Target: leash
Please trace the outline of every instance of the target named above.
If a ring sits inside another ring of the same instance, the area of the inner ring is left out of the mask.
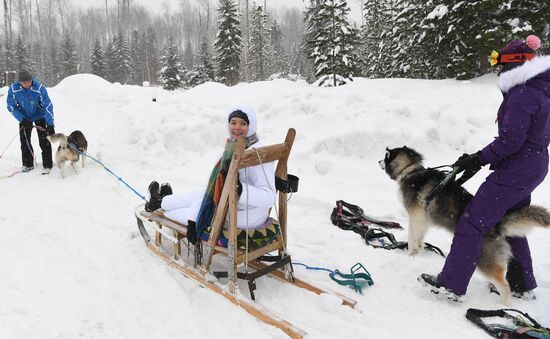
[[[4,149],[0,155],[0,159],[1,159],[9,147],[17,137],[20,133],[22,129],[23,130],[25,137],[25,141],[27,146],[33,157],[33,163],[36,164],[36,158],[33,151],[32,147],[29,143],[24,127],[20,127],[20,128]],[[2,176],[1,175],[0,179],[5,179],[10,178],[22,172],[20,171],[22,170],[18,170],[8,175]],[[38,129],[37,130],[45,131],[42,127],[35,125],[32,126]]]
[[[33,166],[36,166],[36,157],[33,150],[32,146],[30,142],[30,138],[31,137],[27,136],[26,131],[27,130],[23,129],[23,132],[25,136],[25,140],[27,147],[29,150],[33,158]]]
[[[19,130],[7,145],[4,149],[0,155],[0,159],[1,159],[9,147],[17,137],[22,129],[24,128],[22,126]]]
[[[362,294],[362,288],[366,286],[372,286],[374,282],[370,274],[366,269],[361,263],[357,263],[351,267],[351,273],[349,274],[342,273],[338,270],[331,270],[327,268],[321,267],[317,267],[309,266],[303,263],[293,262],[292,265],[297,265],[305,267],[306,269],[313,270],[324,271],[329,272],[329,276],[332,280],[340,285],[349,287],[355,290],[355,292]],[[359,272],[361,270],[364,272]]]
[[[441,192],[450,181],[453,181],[456,175],[461,169],[458,167],[452,169],[452,171],[448,173],[444,179],[437,185],[433,188],[431,192],[426,196],[422,202],[423,207],[426,208],[429,204],[435,197],[437,195]],[[441,166],[432,168],[432,169],[439,168],[447,166],[446,164],[445,166]]]
[[[135,194],[144,201],[147,201],[147,199],[131,186],[123,179],[112,171],[105,165],[100,161],[93,157],[87,153],[77,148],[74,144],[70,143],[68,145],[71,150],[75,151],[81,155],[85,156],[91,159],[101,165],[105,170],[111,174],[121,182]]]
[[[5,176],[1,176],[0,179],[5,179],[10,178],[22,172],[19,170],[16,171],[10,174]]]

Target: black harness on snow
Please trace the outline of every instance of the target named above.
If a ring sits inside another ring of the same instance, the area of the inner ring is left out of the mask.
[[[344,230],[350,230],[360,235],[365,240],[366,244],[376,248],[381,248],[389,250],[398,249],[408,249],[408,242],[404,241],[397,241],[395,237],[392,233],[385,231],[381,228],[403,229],[399,223],[388,221],[383,221],[366,216],[363,211],[359,206],[348,203],[342,200],[338,200],[335,207],[332,212],[330,218],[332,223],[336,226]],[[437,247],[429,243],[425,243],[425,249],[436,253],[444,257],[444,253]],[[369,225],[375,225],[380,227],[374,228],[369,228]]]
[[[497,338],[514,339],[532,339],[536,338],[545,339],[550,339],[550,329],[542,326],[534,319],[526,313],[515,309],[484,310],[469,308],[466,313],[466,318],[474,323],[493,337]],[[486,323],[481,318],[497,317],[512,324],[492,323]]]

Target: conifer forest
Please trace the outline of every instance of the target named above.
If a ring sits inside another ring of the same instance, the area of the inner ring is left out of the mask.
[[[79,73],[93,73],[111,82],[140,85],[145,82],[168,89],[189,88],[212,80],[231,86],[239,83],[284,78],[292,80],[302,79],[320,86],[337,86],[352,81],[354,77],[379,78],[453,79],[471,79],[491,72],[487,59],[492,50],[498,50],[513,38],[524,39],[530,34],[537,34],[543,42],[541,53],[550,54],[550,1],[526,0],[304,0],[301,8],[278,7],[274,0],[179,0],[178,6],[152,11],[130,0],[98,0],[96,6],[79,6],[76,0],[2,0],[3,28],[0,32],[0,66],[3,84],[9,83],[7,74],[26,69],[47,86],[54,86],[67,76]],[[361,2],[361,22],[356,22],[350,19],[349,1]]]

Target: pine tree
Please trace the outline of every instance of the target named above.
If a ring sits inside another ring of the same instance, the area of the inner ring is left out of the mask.
[[[339,86],[353,80],[353,75],[357,73],[356,62],[356,57],[354,49],[358,42],[358,37],[357,30],[351,26],[347,20],[347,16],[350,11],[345,0],[323,0],[318,6],[320,7],[313,20],[319,20],[321,29],[316,32],[315,36],[313,52],[311,56],[314,60],[316,68],[316,74],[317,79],[316,83],[320,86]]]
[[[463,2],[456,4],[449,2],[448,5],[450,9],[449,15],[446,16],[447,33],[441,42],[449,49],[450,55],[450,62],[446,67],[445,78],[469,79],[486,73],[489,67],[487,62],[487,58],[496,42],[502,39],[502,34],[495,35],[494,32],[495,25],[498,21],[497,13],[499,4],[492,0],[477,0],[475,1]]]
[[[194,65],[194,53],[192,45],[190,40],[187,40],[187,41],[183,55],[183,65],[185,69],[192,69]]]
[[[114,69],[116,68],[114,64],[114,62],[113,43],[109,42],[106,47],[104,52],[105,70],[105,79],[111,82],[115,82],[114,73]]]
[[[130,76],[131,61],[130,58],[130,52],[127,41],[122,32],[119,32],[113,41],[112,50],[113,63],[112,66],[112,74],[114,81],[124,84],[129,80]]]
[[[5,55],[4,63],[6,70],[13,71],[15,66],[14,65],[14,56],[13,45],[11,41],[12,40],[6,39],[6,41],[4,45],[4,57]]]
[[[69,35],[65,33],[61,47],[61,67],[62,75],[61,73],[62,78],[68,77],[68,76],[76,74],[78,69],[78,60],[76,52],[76,48],[75,44]]]
[[[384,68],[381,62],[382,58],[380,49],[384,45],[380,43],[383,30],[383,26],[384,20],[383,15],[384,1],[370,0],[366,0],[364,3],[363,14],[364,12],[364,24],[361,29],[360,42],[360,63],[362,66],[362,75],[366,77],[373,78],[381,77]]]
[[[46,52],[44,50],[45,48],[42,41],[38,40],[33,44],[33,48],[31,50],[32,55],[31,56],[31,62],[34,66],[35,76],[39,79],[44,83],[45,75],[47,71],[46,69],[47,67],[45,56]]]
[[[216,53],[217,73],[219,81],[229,86],[235,85],[239,82],[240,64],[240,57],[242,50],[242,43],[241,32],[239,28],[240,21],[238,19],[238,15],[236,6],[233,0],[220,0],[218,11],[220,15],[218,22],[218,30],[216,39],[214,46]]]
[[[397,13],[393,13],[393,17],[383,19],[386,21],[395,22],[394,28],[388,27],[384,34],[387,40],[392,41],[391,48],[387,49],[381,49],[380,52],[387,54],[381,58],[384,60],[392,60],[390,67],[390,73],[386,73],[386,77],[395,77],[426,78],[432,68],[430,62],[435,54],[432,47],[428,43],[425,45],[422,41],[427,41],[425,34],[422,29],[422,25],[424,20],[433,9],[432,0],[401,0],[395,4],[394,8],[398,8]]]
[[[144,59],[143,48],[138,31],[134,30],[131,34],[130,49],[130,76],[129,83],[132,84],[142,85],[144,78],[143,76],[144,72]]]
[[[287,75],[290,68],[287,55],[286,55],[282,45],[282,40],[283,34],[276,20],[274,20],[270,28],[270,39],[269,62],[268,66],[269,66],[268,74],[273,75],[277,75],[278,77]]]
[[[262,7],[258,6],[253,12],[252,17],[248,58],[248,64],[251,81],[259,81],[266,80],[268,75],[267,65],[269,58],[269,32],[267,26],[267,16],[263,11]]]
[[[32,68],[30,62],[29,57],[27,53],[27,49],[26,45],[22,39],[23,38],[19,35],[17,39],[15,44],[14,59],[15,60],[14,65],[17,71],[23,70],[27,70],[32,72]]]
[[[297,57],[293,62],[293,72],[305,72],[298,74],[303,74],[309,82],[313,82],[316,80],[315,73],[315,63],[305,63],[305,59],[312,59],[312,57],[316,47],[317,34],[323,29],[322,22],[315,20],[321,7],[319,3],[323,0],[310,0],[310,3],[304,14],[304,21],[306,25],[305,31],[302,37],[302,43],[300,47],[296,52]]]
[[[550,2],[537,0],[510,0],[508,6],[503,6],[503,15],[508,23],[508,27],[512,28],[511,37],[519,39],[524,39],[530,34],[538,35],[543,43],[541,47],[541,52],[546,55],[550,54]]]
[[[62,66],[59,53],[61,45],[55,40],[51,39],[49,43],[49,47],[48,60],[47,65],[50,65],[47,69],[46,77],[47,81],[46,83],[52,86],[56,85],[61,79],[62,71]]]
[[[92,74],[94,74],[100,77],[105,77],[105,62],[104,58],[103,51],[99,42],[99,40],[95,40],[94,47],[92,52],[90,56],[90,61]]]
[[[183,86],[182,80],[182,76],[183,68],[180,60],[181,60],[178,49],[174,42],[173,34],[170,34],[165,51],[164,55],[160,58],[161,64],[161,68],[159,72],[159,80],[164,89],[169,90],[174,90]]]
[[[194,65],[193,70],[189,72],[188,77],[188,82],[189,86],[193,87],[201,84],[207,82],[214,80],[214,68],[210,60],[212,59],[208,48],[209,45],[207,41],[206,37],[203,37],[199,46],[199,49],[196,56]]]
[[[313,65],[308,58],[307,45],[304,40],[306,35],[302,35],[302,39],[298,42],[295,43],[292,49],[292,53],[293,57],[289,62],[290,73],[298,76],[305,79],[310,82],[314,82],[314,72]]]
[[[0,46],[0,69],[4,74],[4,72],[8,70],[8,68],[6,65],[6,58],[5,45],[3,44],[1,45]],[[3,81],[4,79],[4,77],[2,73],[2,76],[0,82],[0,86],[2,86],[3,87],[5,85]]]
[[[159,67],[159,60],[157,50],[157,41],[156,34],[153,28],[149,27],[146,32],[146,38],[144,46],[145,56],[145,62],[144,62],[146,70],[145,75],[146,73],[145,79],[151,83],[154,83],[156,79],[154,74],[157,74]]]
[[[510,26],[504,20],[503,11],[508,5],[498,1],[490,0],[479,0],[457,3],[453,0],[439,0],[431,2],[432,9],[421,23],[422,35],[422,41],[419,41],[418,48],[423,48],[426,52],[422,56],[426,62],[426,72],[429,78],[436,78],[440,79],[449,78],[467,79],[487,73],[489,69],[487,58],[493,48],[499,48],[510,35],[506,26]],[[442,58],[439,51],[445,51],[445,57]]]

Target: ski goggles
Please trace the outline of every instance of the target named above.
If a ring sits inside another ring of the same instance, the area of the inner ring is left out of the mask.
[[[493,66],[501,65],[507,63],[522,63],[532,59],[537,55],[533,53],[524,53],[506,54],[502,54],[496,51],[492,51],[489,60],[490,65]]]

